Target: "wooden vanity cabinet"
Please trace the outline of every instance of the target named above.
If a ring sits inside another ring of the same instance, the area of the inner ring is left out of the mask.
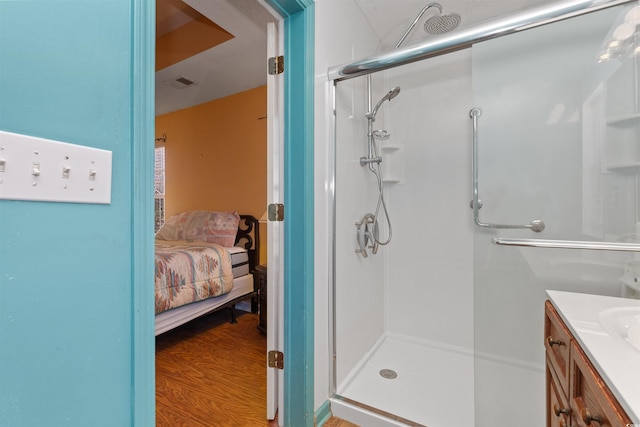
[[[544,344],[546,351],[546,409],[547,427],[565,427],[570,426],[570,408],[568,403],[569,383],[570,354],[572,335],[548,300],[545,305]]]
[[[593,366],[577,343],[573,341],[571,347],[570,388],[570,405],[572,417],[572,426],[584,427],[593,425],[604,427],[612,426],[613,427],[630,425],[631,421],[612,394],[608,387]]]
[[[619,404],[608,387],[593,366],[549,301],[547,301],[545,307],[546,384],[547,393],[546,400],[547,427],[626,427],[631,421]]]
[[[551,366],[550,358],[547,358],[546,368],[547,400],[547,427],[566,427],[570,425],[570,411],[565,392],[560,389],[560,382],[556,375],[555,371]]]
[[[547,358],[555,372],[558,378],[560,387],[566,396],[568,394],[570,345],[572,336],[569,330],[560,318],[549,301],[547,301],[545,311],[546,311],[544,331],[545,340],[544,344],[546,350]]]

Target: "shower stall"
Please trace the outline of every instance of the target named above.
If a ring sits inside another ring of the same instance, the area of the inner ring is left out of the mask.
[[[400,425],[443,427],[517,425],[523,427],[545,426],[545,385],[543,316],[547,289],[639,299],[640,251],[640,106],[638,26],[640,19],[639,2],[599,2],[598,10],[575,11],[595,2],[572,1],[568,10],[537,8],[534,12],[470,28],[463,27],[419,45],[415,44],[331,70],[335,110],[333,254],[331,308],[332,412],[366,427]],[[524,15],[528,21],[534,14],[549,25],[518,21]],[[390,243],[378,247],[374,234],[384,241],[393,229]],[[381,197],[386,205],[384,218],[378,213]]]

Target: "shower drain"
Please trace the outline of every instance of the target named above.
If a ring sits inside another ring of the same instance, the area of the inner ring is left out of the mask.
[[[389,369],[383,369],[379,371],[379,373],[383,378],[390,379],[394,379],[398,376],[397,375],[396,371]]]

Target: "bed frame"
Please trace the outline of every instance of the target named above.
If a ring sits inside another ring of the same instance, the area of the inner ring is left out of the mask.
[[[258,263],[260,250],[259,221],[256,218],[250,215],[240,215],[240,220],[236,237],[235,246],[241,247],[247,250],[249,259],[250,273],[253,274]]]
[[[255,271],[259,261],[260,251],[259,221],[252,215],[240,215],[240,220],[234,246],[242,247],[247,250],[249,263],[249,272],[254,278],[253,282],[254,284],[253,293],[240,297],[232,305],[230,301],[226,306],[231,306],[231,323],[237,323],[235,317],[235,303],[251,297],[251,311],[256,314],[259,309],[259,300],[258,295],[259,285]]]
[[[258,296],[259,282],[256,276],[255,268],[258,264],[260,251],[259,224],[258,220],[254,217],[250,215],[240,215],[240,219],[237,236],[236,235],[235,246],[241,247],[247,250],[249,263],[249,274],[253,276],[253,291],[228,300],[221,304],[219,304],[220,299],[225,299],[224,295],[173,309],[163,313],[156,315],[155,336],[175,328],[189,321],[207,314],[229,308],[231,316],[231,323],[237,323],[235,309],[236,304],[247,299],[251,298],[251,312],[256,313],[259,309],[259,300]],[[158,323],[158,316],[161,316],[162,321]],[[172,319],[167,322],[167,318]]]

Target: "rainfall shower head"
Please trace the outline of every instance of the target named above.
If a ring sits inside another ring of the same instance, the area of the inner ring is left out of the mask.
[[[438,8],[439,13],[431,17],[425,22],[424,27],[425,32],[433,35],[442,34],[453,30],[461,23],[461,16],[457,13],[453,13],[443,14],[443,7],[438,3],[429,3],[422,9],[398,42],[395,46],[396,49],[404,42],[406,38],[425,12],[432,7]]]
[[[371,112],[366,113],[365,116],[372,121],[375,121],[375,118],[378,110],[384,101],[393,99],[394,98],[398,95],[400,91],[400,86],[395,86],[397,87],[392,88],[384,97],[380,99]]]
[[[457,13],[453,12],[448,14],[441,14],[435,15],[426,20],[424,27],[425,32],[433,35],[442,34],[453,30],[460,24],[461,20],[461,16]]]

